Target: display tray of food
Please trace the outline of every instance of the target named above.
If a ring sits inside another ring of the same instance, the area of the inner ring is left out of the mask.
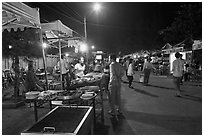
[[[99,89],[99,86],[83,86],[85,87],[81,87],[78,89],[83,90],[88,91],[86,90],[92,91],[96,91],[94,92],[99,91],[100,87]]]
[[[31,92],[28,92],[24,95],[26,95],[26,99],[33,99],[37,98],[40,93],[39,91],[29,91]]]
[[[62,135],[71,134],[75,135],[79,134],[84,135],[90,134],[93,130],[93,107],[89,106],[58,106],[51,111],[33,125],[21,133],[23,135],[34,135],[47,134]]]
[[[98,95],[95,93],[85,92],[87,93],[82,94],[80,98],[84,100],[89,100],[94,98]]]
[[[74,89],[86,86],[96,86],[100,85],[101,81],[99,80],[95,80],[97,81],[92,81],[86,82],[88,81],[80,82],[81,83],[73,82],[71,84],[70,89]]]
[[[53,98],[57,97],[59,93],[61,94],[65,92],[65,90],[48,90],[44,91],[41,92],[39,91],[34,91],[28,92],[24,95],[26,95],[26,99],[29,100],[34,100],[32,99],[39,100],[44,100]]]
[[[72,90],[68,92],[66,92],[61,96],[59,96],[55,99],[60,100],[66,100],[75,99],[79,98],[82,94],[82,91],[78,90]]]

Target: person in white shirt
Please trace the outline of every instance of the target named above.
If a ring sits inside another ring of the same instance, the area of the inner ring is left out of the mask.
[[[180,59],[180,53],[178,52],[175,54],[176,60],[173,61],[173,66],[172,68],[174,80],[173,79],[176,89],[177,93],[176,94],[177,97],[181,97],[180,82],[181,79],[183,75],[184,65],[183,61]]]
[[[84,60],[84,59],[83,56],[75,66],[74,69],[75,67],[75,73],[76,77],[80,78],[80,77],[84,76],[85,67]]]
[[[120,94],[121,90],[121,79],[125,72],[124,68],[117,62],[116,61],[116,55],[113,54],[109,56],[110,62],[111,62],[110,67],[110,73],[109,90],[109,104],[111,109],[108,113],[114,116],[118,115],[116,114],[121,114],[121,92]]]
[[[146,61],[147,62],[144,62],[143,68],[142,72],[144,73],[144,85],[148,85],[150,74],[152,69],[155,69],[152,63],[150,63],[151,59],[149,56]]]
[[[134,73],[133,70],[133,59],[129,59],[129,63],[127,73],[127,75],[129,83],[129,88],[133,88],[132,85],[133,77]]]

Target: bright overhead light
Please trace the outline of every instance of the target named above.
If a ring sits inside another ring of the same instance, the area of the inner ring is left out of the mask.
[[[88,47],[86,43],[84,43],[80,45],[80,48],[81,52],[84,52],[88,50]]]
[[[9,45],[9,49],[13,48],[12,47],[12,45]]]
[[[67,53],[64,55],[67,57],[70,55]]]
[[[95,11],[99,11],[101,9],[101,5],[99,3],[95,3],[93,8],[94,8]]]
[[[43,48],[46,48],[48,46],[46,45],[48,44],[44,43],[42,44]]]
[[[93,46],[90,48],[94,49],[96,47]]]

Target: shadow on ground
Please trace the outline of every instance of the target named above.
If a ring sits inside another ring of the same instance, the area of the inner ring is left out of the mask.
[[[140,89],[134,88],[133,87],[134,91],[135,91],[140,93],[146,95],[153,97],[158,97],[160,96],[156,95],[153,94]]]
[[[95,127],[94,134],[97,135],[108,135],[109,134],[110,126],[109,125],[105,125],[102,123],[101,122],[97,122],[96,125],[96,129]]]
[[[185,94],[181,97],[184,99],[185,99],[198,102],[202,103],[202,98],[200,97],[193,96],[189,94]]]
[[[110,120],[112,125],[113,131],[115,135],[133,135],[135,134],[130,126],[127,121],[124,115],[119,115],[121,116],[114,117],[110,117]]]
[[[202,133],[202,117],[188,117],[169,115],[161,115],[145,113],[141,112],[137,112],[125,111],[124,114],[127,118],[127,120],[130,120],[142,123],[159,126],[166,129],[171,130],[181,135],[192,135],[190,134],[197,135],[201,135]]]

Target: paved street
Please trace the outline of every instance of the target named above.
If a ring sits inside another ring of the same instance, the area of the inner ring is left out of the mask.
[[[105,113],[105,124],[96,130],[96,134],[126,135],[194,135],[201,134],[202,124],[202,89],[201,84],[189,82],[184,84],[181,88],[183,97],[181,98],[175,97],[174,86],[171,79],[164,76],[157,76],[151,75],[150,80],[150,86],[144,86],[139,82],[139,72],[135,73],[133,85],[134,89],[129,89],[127,83],[122,83],[122,105],[124,116],[119,118],[119,120],[112,119],[107,113],[108,107],[107,103],[107,99],[104,99]],[[3,134],[19,134],[25,129],[29,126],[33,124],[34,118],[32,108],[28,108],[24,106],[17,109],[3,109],[2,118],[3,126],[2,124]],[[45,108],[39,108],[39,117],[40,117],[47,113],[50,110]],[[123,81],[127,81],[125,77],[124,77]]]
[[[144,86],[139,82],[139,72],[136,72],[133,85],[134,89],[128,88],[128,84],[122,84],[122,102],[124,114],[124,117],[118,121],[110,119],[113,122],[108,124],[112,125],[112,134],[121,135],[119,134],[138,135],[174,135],[178,134],[185,135],[197,134],[201,134],[202,124],[202,88],[195,83],[185,83],[181,88],[183,97],[181,98],[175,97],[174,86],[171,79],[164,76],[157,76],[151,75],[150,80],[150,86]],[[124,80],[127,81],[125,77],[124,76]],[[107,122],[110,120],[107,118]]]

